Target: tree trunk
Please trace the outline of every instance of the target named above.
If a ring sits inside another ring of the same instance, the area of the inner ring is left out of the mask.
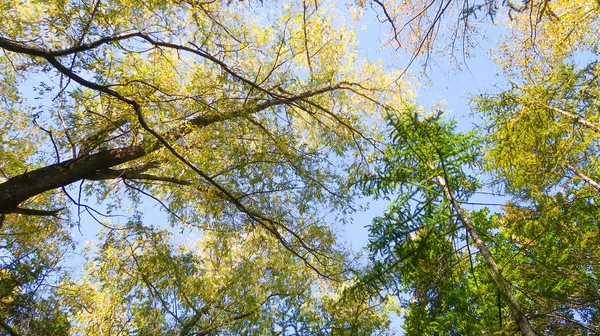
[[[536,334],[509,287],[507,282],[502,275],[492,255],[478,233],[475,227],[454,198],[448,187],[445,179],[441,175],[436,176],[439,184],[442,188],[445,198],[449,201],[456,212],[460,220],[473,238],[476,246],[481,253],[485,261],[488,265],[493,278],[500,292],[504,297],[508,303],[513,320],[515,321],[523,335],[528,336],[535,336]]]

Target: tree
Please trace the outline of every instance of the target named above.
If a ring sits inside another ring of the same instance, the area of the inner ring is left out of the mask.
[[[487,155],[487,169],[494,174],[496,183],[514,198],[506,208],[503,226],[506,241],[514,245],[516,256],[511,259],[524,279],[519,289],[532,298],[545,332],[564,335],[597,333],[599,329],[598,318],[597,268],[598,222],[597,148],[598,144],[597,117],[597,64],[593,62],[580,68],[567,62],[555,64],[530,75],[512,89],[497,95],[488,95],[478,99],[478,109],[488,117],[491,147]]]
[[[312,271],[302,260],[288,253],[276,239],[259,234],[256,230],[232,230],[228,232],[209,232],[194,245],[186,247],[173,246],[169,232],[131,222],[127,230],[106,232],[99,252],[89,258],[83,278],[62,285],[60,294],[73,317],[75,331],[88,335],[119,334],[155,334],[199,335],[220,334],[227,335],[280,333],[285,334],[370,334],[387,329],[389,319],[381,312],[389,309],[378,302],[345,302],[343,306],[338,304],[341,282],[316,282]]]
[[[0,4],[4,25],[0,37],[0,94],[2,98],[0,125],[0,224],[3,249],[0,327],[8,335],[85,333],[191,334],[260,332],[371,333],[387,328],[389,307],[375,298],[359,301],[341,300],[341,289],[348,284],[351,255],[338,245],[322,214],[330,211],[347,212],[355,192],[348,185],[363,171],[380,138],[373,121],[383,108],[403,100],[403,90],[376,65],[357,58],[352,28],[333,18],[327,2],[303,2],[289,4],[181,1],[13,1]],[[168,233],[141,216],[137,207],[143,198],[152,198],[169,213],[171,224],[197,241],[196,245],[171,242]],[[70,277],[68,259],[77,229],[90,224],[86,213],[104,230],[84,255],[84,269]],[[126,224],[106,217],[126,213]],[[89,202],[104,204],[95,210]]]
[[[531,47],[536,45],[538,29],[538,25],[557,17],[555,11],[569,13],[560,7],[579,7],[583,8],[593,6],[592,2],[578,1],[571,3],[565,1],[539,0],[510,1],[484,0],[467,1],[439,0],[385,1],[373,0],[368,3],[376,10],[379,21],[389,24],[389,37],[386,43],[396,50],[407,51],[410,59],[403,73],[417,60],[421,60],[424,68],[439,55],[445,61],[450,56],[459,69],[462,64],[468,66],[468,58],[473,55],[472,50],[487,36],[492,24],[508,21],[506,25],[513,27],[514,22],[518,22],[523,33],[527,33],[531,38],[523,47]],[[589,14],[583,10],[567,14],[573,19],[568,22],[577,24],[578,19]],[[365,7],[366,1],[355,1]],[[570,24],[566,24],[564,32],[567,33]],[[514,46],[508,39],[506,46]],[[594,31],[591,26],[588,31]]]
[[[572,2],[546,2],[543,15],[513,17],[504,41],[497,50],[495,56],[512,87],[497,94],[486,94],[474,97],[474,108],[485,119],[478,134],[459,133],[436,113],[430,116],[415,112],[418,108],[408,105],[406,109],[413,112],[412,118],[405,114],[391,115],[389,125],[391,142],[376,174],[366,177],[366,191],[378,197],[392,197],[393,201],[386,213],[372,223],[370,248],[376,267],[366,274],[358,288],[393,291],[402,297],[407,290],[411,298],[402,303],[406,313],[405,328],[409,334],[442,334],[513,333],[517,330],[524,334],[587,335],[600,333],[598,321],[598,198],[598,93],[597,32],[599,5],[593,2],[576,1]],[[467,212],[464,208],[479,193],[485,179],[491,179],[493,187],[508,200],[496,214],[488,208]],[[484,179],[477,178],[474,172],[485,172]],[[530,326],[522,325],[523,318]]]
[[[467,165],[474,165],[478,160],[480,142],[473,133],[465,134],[456,132],[454,123],[444,121],[440,112],[430,116],[420,116],[416,111],[416,107],[408,105],[405,113],[389,116],[391,142],[377,174],[367,177],[367,192],[378,197],[395,196],[384,216],[375,219],[371,228],[371,239],[369,247],[378,266],[362,280],[367,286],[378,283],[386,288],[397,288],[412,295],[407,307],[405,331],[410,335],[446,333],[475,334],[483,332],[519,330],[525,335],[536,335],[523,308],[523,299],[517,300],[515,292],[491,250],[489,238],[496,218],[488,216],[486,210],[469,213],[462,207],[480,186],[477,179],[465,172]],[[512,323],[503,326],[503,305],[507,306]],[[478,253],[477,259],[472,254],[470,243]],[[497,301],[498,315],[492,310]]]
[[[597,63],[598,47],[597,31],[600,6],[597,2],[574,1],[569,3],[551,3],[549,7],[554,19],[539,23],[536,35],[527,34],[526,23],[516,19],[513,37],[518,43],[504,44],[498,58],[512,84],[510,89],[497,94],[487,94],[476,99],[476,108],[487,117],[486,126],[490,133],[490,148],[486,156],[487,168],[493,175],[496,183],[512,196],[512,202],[506,207],[503,226],[506,240],[515,246],[518,252],[511,260],[523,278],[520,290],[531,298],[543,332],[558,334],[583,334],[598,333],[598,268],[598,184],[598,80],[599,68]],[[508,56],[512,65],[508,67]]]

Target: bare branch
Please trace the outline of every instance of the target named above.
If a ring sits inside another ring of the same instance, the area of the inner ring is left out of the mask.
[[[403,46],[399,39],[399,34],[400,32],[396,27],[394,20],[390,15],[387,10],[383,2],[382,2],[378,0],[373,0],[374,4],[375,3],[382,9],[387,21],[389,22],[392,28],[392,32],[394,36],[394,40],[398,43],[398,47],[399,47]]]

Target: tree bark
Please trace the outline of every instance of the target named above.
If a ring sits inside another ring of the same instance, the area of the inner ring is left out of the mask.
[[[65,161],[51,165],[16,176],[0,184],[0,213],[11,213],[15,211],[20,203],[34,196],[53,189],[61,187],[94,175],[96,171],[116,166],[131,161],[138,159],[146,155],[150,150],[146,149],[141,145],[124,148],[111,149]]]

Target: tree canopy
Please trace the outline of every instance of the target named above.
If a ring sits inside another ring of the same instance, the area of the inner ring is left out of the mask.
[[[264,1],[6,0],[0,6],[0,154],[0,335],[239,335],[243,334],[340,335],[392,334],[393,314],[401,315],[403,332],[409,335],[537,334],[580,335],[600,333],[598,266],[600,255],[598,136],[600,132],[598,38],[600,3],[587,1],[357,1],[346,4],[334,1]],[[492,55],[508,85],[496,91],[472,96],[473,111],[481,120],[479,127],[464,131],[436,105],[432,112],[419,107],[404,74],[415,60],[427,61],[439,54],[462,52],[466,64],[476,39],[500,22],[504,28]],[[339,225],[351,220],[361,196],[391,200],[387,210],[370,224],[366,259],[340,242]],[[395,71],[383,62],[370,60],[356,39],[362,16],[371,11],[390,34],[380,37],[393,53],[405,48],[411,54]],[[154,204],[166,215],[160,218],[147,205]]]
[[[402,297],[407,291],[405,330],[407,334],[455,334],[466,335],[488,333],[514,334],[590,335],[599,333],[598,253],[600,245],[598,204],[600,187],[598,183],[598,23],[599,3],[575,2],[545,2],[542,14],[510,16],[508,33],[500,43],[494,56],[508,82],[508,89],[500,92],[476,95],[472,99],[474,110],[483,120],[479,128],[467,133],[457,130],[454,122],[445,119],[441,110],[426,113],[413,104],[407,105],[402,113],[388,117],[390,142],[375,174],[365,177],[365,192],[376,197],[391,197],[392,201],[384,215],[373,221],[369,248],[376,266],[364,276],[361,288],[386,288]],[[498,212],[496,205],[498,198],[504,203]]]
[[[211,333],[236,334],[279,332],[288,333],[373,332],[386,329],[388,305],[380,300],[349,301],[339,305],[341,289],[352,280],[347,270],[354,266],[352,253],[339,244],[325,219],[330,212],[342,219],[351,208],[355,191],[349,187],[357,173],[363,170],[381,138],[374,121],[384,106],[403,100],[404,91],[381,66],[357,56],[352,23],[332,14],[332,3],[265,3],[174,1],[66,1],[3,2],[0,8],[5,24],[0,35],[2,112],[0,206],[2,233],[2,330],[9,334],[166,334],[199,335]],[[83,269],[71,273],[68,261],[78,230],[101,233],[83,250]],[[173,229],[142,216],[138,206],[148,198],[168,211]],[[173,237],[173,231],[190,237],[189,243]],[[124,215],[129,219],[120,221],[109,216]]]

